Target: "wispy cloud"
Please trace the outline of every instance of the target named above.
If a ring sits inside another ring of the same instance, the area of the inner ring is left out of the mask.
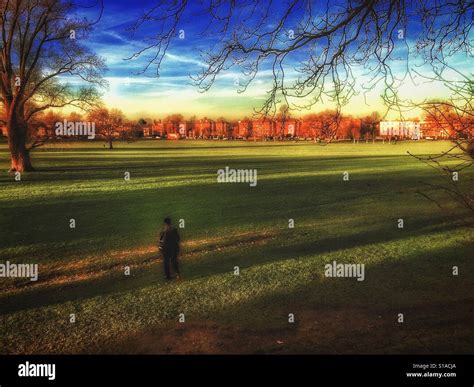
[[[168,59],[172,62],[185,63],[190,64],[194,64],[203,67],[207,66],[206,65],[205,63],[197,59],[188,57],[184,55],[177,55],[170,53],[172,52],[167,52],[164,57]]]
[[[246,77],[239,70],[238,66],[234,66],[218,75],[212,88],[206,93],[199,93],[189,76],[198,74],[206,66],[200,54],[200,50],[210,48],[218,37],[200,35],[199,31],[205,23],[205,16],[196,17],[182,26],[186,31],[186,38],[173,40],[163,60],[159,78],[148,77],[139,73],[144,69],[155,52],[153,49],[144,55],[132,60],[124,60],[147,46],[147,38],[156,36],[156,24],[149,22],[133,37],[129,29],[141,14],[149,8],[149,0],[136,0],[132,2],[105,0],[105,12],[86,44],[106,60],[109,69],[105,77],[109,84],[109,89],[103,92],[105,101],[112,106],[119,108],[132,115],[149,110],[151,116],[160,116],[167,113],[180,111],[184,114],[194,114],[212,116],[226,115],[231,116],[250,114],[253,108],[259,108],[271,85],[274,76],[270,65],[263,66],[244,94],[237,94],[238,87],[245,83]],[[377,86],[370,94],[369,106],[365,105],[365,101],[361,95],[354,97],[347,109],[355,114],[381,107],[381,87]],[[417,87],[408,81],[399,92],[418,97],[444,94],[442,88],[427,85]],[[302,52],[294,57],[285,69],[285,79],[289,84],[300,75],[295,69],[299,66],[306,53]],[[452,58],[454,65],[469,69],[472,58],[457,56]],[[406,64],[402,59],[390,64],[396,76],[403,74]],[[353,72],[359,84],[368,80],[366,72],[363,68],[354,68]],[[395,56],[404,57],[407,41],[399,41],[395,51]],[[96,15],[91,10],[84,13],[92,20]],[[64,81],[75,82],[68,77],[64,77]],[[407,39],[411,39],[409,29]]]

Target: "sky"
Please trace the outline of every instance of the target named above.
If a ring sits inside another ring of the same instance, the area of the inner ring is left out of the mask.
[[[251,115],[254,108],[260,108],[265,100],[272,77],[269,69],[265,67],[261,70],[245,93],[237,93],[240,73],[233,69],[223,72],[209,91],[202,94],[192,82],[190,76],[198,73],[204,65],[199,50],[208,48],[217,41],[211,37],[204,37],[200,32],[207,25],[209,18],[191,7],[189,15],[179,26],[185,33],[184,39],[175,39],[171,42],[160,68],[160,76],[156,78],[153,67],[147,74],[140,74],[150,57],[146,55],[126,60],[146,45],[145,39],[157,34],[156,24],[147,23],[133,36],[130,31],[136,20],[153,6],[157,1],[133,0],[134,1],[104,0],[104,13],[85,44],[105,60],[108,67],[105,77],[109,85],[108,89],[102,90],[103,99],[108,107],[121,109],[131,119],[146,118],[162,118],[169,114],[180,113],[187,117],[193,116],[215,118],[223,116],[229,119],[236,119]],[[383,91],[381,85],[364,96],[360,95],[353,97],[344,110],[345,114],[359,115],[373,111],[385,112],[380,95]],[[401,95],[420,99],[446,96],[446,90],[442,84],[415,84],[408,80],[399,90]],[[312,112],[334,107],[328,100],[318,102],[312,108]],[[469,68],[469,58],[457,57],[453,59],[460,68]],[[98,8],[88,8],[82,11],[90,20],[97,16]],[[395,63],[390,64],[394,72],[403,71],[403,62]],[[363,80],[365,75],[362,69],[353,68],[357,78]],[[289,77],[298,75],[291,67],[287,71]],[[294,115],[305,114],[311,112],[306,110]],[[404,50],[404,44],[400,44],[400,51]],[[149,55],[155,52],[150,50]]]

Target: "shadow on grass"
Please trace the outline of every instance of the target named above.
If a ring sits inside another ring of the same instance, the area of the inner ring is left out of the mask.
[[[427,256],[425,252],[413,252],[396,260],[367,265],[365,282],[358,282],[353,278],[324,278],[322,267],[309,274],[315,279],[304,281],[304,285],[280,289],[222,309],[203,312],[182,326],[170,319],[162,324],[147,327],[142,331],[107,342],[87,351],[113,353],[207,353],[211,352],[224,353],[317,353],[328,354],[353,353],[357,354],[380,353],[470,353],[474,344],[474,332],[471,328],[471,322],[474,317],[474,288],[470,279],[474,273],[474,267],[469,264],[469,248],[465,245],[455,262],[466,270],[462,278],[452,276],[453,247],[438,248]],[[172,315],[176,315],[186,307],[182,304],[174,307]],[[404,324],[396,323],[400,312],[404,313],[406,320]],[[288,313],[294,314],[296,320],[294,324],[288,324]],[[294,266],[294,272],[286,274],[299,278],[298,268]],[[201,346],[200,339],[217,345]],[[242,277],[234,277],[233,281],[245,281],[245,272]],[[232,289],[232,279],[228,286]]]
[[[35,166],[36,172],[27,174],[23,181],[26,182],[69,181],[114,179],[115,174],[119,177],[123,177],[123,171],[133,171],[136,177],[155,177],[170,176],[171,171],[173,176],[187,175],[195,171],[201,173],[211,170],[214,172],[226,166],[238,168],[254,168],[261,170],[261,174],[270,171],[279,171],[283,172],[294,171],[312,171],[320,169],[341,169],[367,167],[370,160],[374,161],[371,165],[375,166],[379,163],[393,161],[393,164],[402,165],[401,160],[416,162],[412,157],[405,155],[394,155],[378,156],[346,155],[334,156],[316,155],[312,157],[299,157],[295,159],[290,159],[290,155],[283,157],[247,155],[238,156],[228,155],[224,156],[212,155],[186,157],[169,155],[142,157],[130,157],[126,154],[122,154],[121,157],[99,157],[87,156],[83,158],[76,157],[72,158],[66,157],[52,160],[48,157],[48,164],[63,164],[59,166],[42,166],[42,160],[38,160]],[[12,183],[11,175],[0,176],[0,183]]]
[[[421,221],[412,226],[413,230],[405,233],[401,237],[399,232],[390,232],[385,228],[374,229],[368,236],[366,231],[347,234],[334,237],[319,237],[300,241],[310,233],[304,230],[297,240],[288,238],[285,245],[276,245],[272,242],[257,246],[247,247],[245,251],[237,245],[233,251],[229,252],[224,250],[210,256],[197,256],[187,260],[186,255],[182,257],[185,276],[188,281],[226,273],[231,273],[235,265],[239,266],[242,270],[257,265],[288,260],[298,259],[303,261],[306,257],[354,248],[360,248],[375,243],[401,241],[406,237],[416,237],[430,233],[448,231],[458,228],[454,215],[450,222],[446,222],[446,218],[439,218],[445,223],[432,225],[428,227]],[[83,281],[78,283],[58,285],[42,289],[26,289],[21,293],[1,299],[0,308],[0,314],[6,314],[22,310],[73,301],[77,301],[98,296],[110,294],[118,294],[157,285],[168,286],[162,276],[161,260],[154,262],[153,258],[154,254],[148,254],[145,267],[139,265],[133,268],[133,276],[125,277],[122,272],[116,270],[97,279]],[[278,234],[276,241],[280,238],[285,234]]]
[[[254,188],[240,184],[204,184],[200,182],[190,186],[141,188],[123,191],[119,188],[115,191],[95,192],[88,194],[74,194],[74,190],[66,192],[64,197],[55,195],[48,199],[47,191],[41,202],[34,200],[19,200],[14,196],[3,201],[1,225],[11,231],[2,235],[2,249],[12,249],[9,258],[15,258],[15,247],[20,245],[38,257],[64,256],[67,252],[97,252],[96,244],[110,250],[116,243],[119,247],[126,246],[125,242],[133,240],[132,246],[144,245],[159,226],[162,215],[175,215],[186,219],[192,232],[199,232],[192,226],[202,224],[203,215],[206,220],[204,227],[211,235],[223,227],[231,228],[251,223],[250,229],[263,222],[271,223],[278,219],[284,219],[287,214],[298,215],[300,220],[313,216],[328,218],[332,217],[324,207],[348,207],[357,206],[358,201],[371,198],[390,213],[394,195],[400,193],[400,184],[397,179],[397,172],[384,173],[383,183],[377,180],[377,173],[366,174],[361,180],[354,179],[351,184],[342,186],[342,180],[334,176],[285,176],[265,181]],[[417,187],[418,173],[413,173],[404,177],[404,186]],[[74,217],[81,225],[80,234],[71,232],[67,226],[70,217]],[[61,246],[57,251],[50,243]],[[86,243],[89,237],[92,243]],[[397,196],[397,203],[402,202]],[[261,200],[268,197],[272,200]]]

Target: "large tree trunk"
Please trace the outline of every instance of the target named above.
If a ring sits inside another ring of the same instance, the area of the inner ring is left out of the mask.
[[[114,139],[110,138],[108,140],[108,148],[109,150],[113,149],[113,140]]]
[[[33,171],[34,169],[31,163],[30,152],[27,146],[27,132],[28,130],[26,122],[22,119],[18,117],[13,112],[7,120],[7,127],[8,141],[11,158],[11,163],[10,172],[20,172]]]

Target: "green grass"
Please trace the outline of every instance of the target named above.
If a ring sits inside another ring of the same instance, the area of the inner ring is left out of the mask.
[[[380,329],[387,341],[373,341],[377,346],[355,347],[333,340],[339,352],[407,352],[466,351],[473,346],[472,321],[465,321],[474,303],[472,251],[472,217],[442,193],[423,184],[439,182],[434,171],[405,152],[423,155],[438,152],[449,145],[443,142],[406,142],[395,144],[331,144],[325,147],[309,143],[182,141],[143,141],[127,144],[118,142],[114,151],[105,150],[99,142],[52,144],[35,152],[32,160],[38,172],[24,174],[20,183],[4,171],[0,176],[0,261],[39,263],[39,281],[34,284],[24,280],[0,279],[0,353],[65,353],[114,351],[122,339],[174,324],[180,313],[185,313],[188,324],[209,321],[246,330],[288,330],[286,314],[336,310],[364,310],[375,317],[382,315],[386,324]],[[183,282],[164,283],[155,245],[162,218],[184,219]],[[335,260],[341,263],[366,263],[366,281],[324,278],[324,264]],[[216,170],[226,167],[258,169],[258,185],[216,183]],[[315,344],[296,343],[285,349],[289,352],[325,352]],[[400,311],[407,314],[408,331],[400,331],[395,318]],[[0,145],[0,170],[8,170],[7,146]],[[473,177],[472,168],[460,176],[466,190],[474,188],[468,179]],[[417,193],[420,189],[442,203],[440,208]],[[123,266],[132,265],[132,276],[123,276]],[[460,276],[451,276],[453,265],[460,266]],[[77,313],[77,323],[69,324],[69,313]],[[397,219],[404,218],[405,229],[397,229]],[[344,170],[351,174],[348,183],[341,180]],[[69,229],[69,218],[76,219],[76,230]],[[241,276],[233,276],[233,266],[240,266]],[[296,220],[294,229],[287,228],[289,218]],[[124,181],[124,172],[131,172],[131,181]],[[253,351],[273,351],[256,345]],[[462,305],[449,313],[448,305]]]

